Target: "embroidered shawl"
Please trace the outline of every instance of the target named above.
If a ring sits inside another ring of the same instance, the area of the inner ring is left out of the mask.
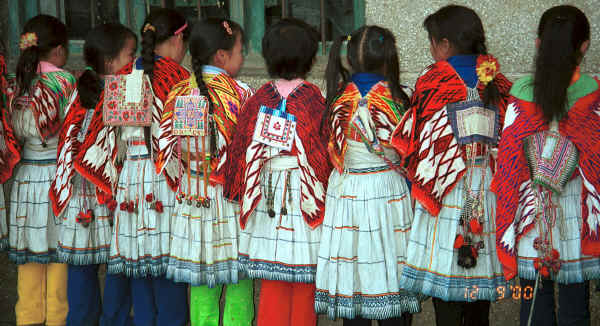
[[[117,127],[104,125],[102,118],[103,95],[100,99],[92,117],[88,130],[88,134],[81,145],[73,164],[77,172],[94,184],[101,191],[107,194],[114,195],[118,179],[117,154],[119,150]],[[158,150],[157,127],[163,112],[163,104],[169,92],[173,86],[182,80],[189,78],[189,72],[183,67],[171,59],[164,57],[158,57],[155,62],[152,83],[154,94],[152,137],[152,147],[154,151]],[[117,74],[128,74],[132,72],[134,61],[121,69]]]
[[[57,156],[57,168],[55,178],[50,186],[49,196],[55,216],[60,216],[66,207],[72,195],[72,190],[73,186],[71,182],[73,176],[75,172],[73,165],[73,159],[77,154],[83,138],[88,131],[82,129],[86,114],[91,116],[94,110],[89,110],[82,106],[77,91],[74,91],[71,102],[67,107],[65,118],[59,137]]]
[[[6,77],[7,71],[4,56],[0,54],[0,110],[1,114],[0,133],[0,183],[5,183],[12,175],[14,168],[21,158],[20,152],[21,150],[20,145],[15,136],[13,130],[10,116],[7,105],[7,93],[9,85]]]
[[[353,116],[358,107],[358,102],[362,97],[357,87],[354,83],[349,83],[342,94],[334,101],[331,117],[331,126],[332,131],[329,138],[328,150],[331,161],[335,168],[342,174],[344,165],[344,158],[347,147],[346,138],[360,141],[360,138],[351,126]],[[383,146],[389,146],[391,134],[398,123],[405,110],[403,105],[394,101],[387,82],[381,81],[374,85],[366,95],[368,108],[375,126],[375,133],[378,139]]]
[[[534,227],[536,210],[530,174],[523,148],[523,140],[530,135],[549,128],[541,110],[533,102],[514,97],[511,97],[506,116],[498,153],[497,172],[493,178],[491,188],[497,195],[496,234],[496,243],[498,256],[503,267],[505,278],[511,279],[518,274],[517,266],[516,250],[519,239]],[[583,254],[600,257],[600,89],[589,94],[580,98],[570,109],[565,117],[559,121],[559,133],[573,142],[579,153],[579,164],[576,170],[582,178],[582,193],[581,197],[582,215],[581,245]]]
[[[72,93],[75,90],[76,78],[64,69],[40,74],[33,80],[32,85],[25,96],[18,96],[19,90],[16,84],[8,86],[8,104],[9,112],[23,107],[16,104],[26,96],[30,104],[27,108],[31,109],[35,120],[37,130],[42,141],[44,141],[58,133],[62,125],[61,118],[64,114],[64,110],[68,103]]]
[[[261,171],[266,161],[277,155],[289,155],[296,156],[300,171],[301,211],[306,222],[310,227],[315,228],[323,222],[325,199],[328,178],[332,168],[327,157],[327,133],[320,132],[321,124],[321,118],[325,109],[324,99],[318,87],[305,81],[287,96],[286,112],[295,115],[297,119],[297,127],[293,149],[289,152],[283,151],[273,148],[269,152],[269,146],[252,140],[260,106],[277,107],[282,99],[272,82],[263,85],[246,103],[238,120],[238,127],[232,143],[227,150],[227,160],[224,167],[225,177],[227,181],[224,187],[225,196],[233,200],[240,200],[241,207],[240,218],[240,227],[245,228],[247,220],[253,212],[262,197],[260,182]]]
[[[447,61],[439,61],[427,68],[417,80],[410,107],[393,133],[391,143],[396,149],[407,161],[408,178],[412,183],[411,193],[431,215],[437,216],[441,208],[443,198],[450,193],[467,170],[466,163],[466,155],[462,147],[458,145],[447,116],[446,104],[463,101],[467,98],[467,90],[463,81]],[[496,104],[499,109],[500,121],[503,121],[511,83],[500,73],[495,76],[494,82],[500,91],[501,97],[500,102]],[[478,88],[479,94],[483,98],[483,84],[479,83]],[[490,158],[493,166],[494,161]]]
[[[223,73],[205,73],[203,75],[204,82],[207,86],[210,98],[213,104],[213,115],[219,135],[226,142],[217,142],[217,158],[211,160],[211,182],[224,184],[225,179],[221,170],[226,159],[226,147],[231,143],[235,130],[240,109],[245,101],[250,97],[252,92],[250,88],[244,84]],[[179,172],[183,167],[176,151],[178,137],[172,134],[173,114],[176,96],[186,96],[191,94],[192,90],[198,87],[194,74],[188,79],[184,80],[174,86],[173,90],[169,93],[160,125],[159,136],[159,148],[157,162],[157,173],[164,173],[170,187],[175,191],[179,184]]]

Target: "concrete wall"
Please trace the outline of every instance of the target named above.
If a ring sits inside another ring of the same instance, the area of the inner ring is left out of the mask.
[[[567,3],[566,1],[546,0],[497,0],[469,1],[461,0],[453,1],[441,0],[425,1],[403,0],[366,0],[366,24],[376,24],[391,29],[396,36],[401,66],[401,79],[404,84],[412,86],[420,72],[433,61],[429,52],[428,36],[422,24],[427,15],[450,3],[465,5],[474,9],[482,19],[486,33],[488,51],[499,59],[501,70],[509,79],[514,80],[532,71],[535,47],[537,25],[543,12],[554,5]],[[583,71],[597,75],[600,74],[600,6],[600,0],[577,0],[569,2],[583,10],[591,24],[591,45],[584,59]],[[253,54],[248,57],[240,78],[256,87],[268,80],[262,59],[259,55]],[[327,57],[319,57],[308,79],[322,86]]]
[[[425,1],[403,0],[367,0],[366,9],[366,23],[384,26],[392,30],[397,38],[403,80],[412,84],[422,69],[432,62],[427,34],[422,25],[426,16],[450,3],[469,6],[479,14],[486,32],[488,51],[499,59],[502,71],[511,79],[532,71],[535,48],[536,31],[539,20],[544,11],[555,5],[568,3],[576,6],[584,12],[591,24],[591,46],[584,60],[583,71],[596,74],[600,73],[600,0],[576,0],[572,1],[540,0],[497,0],[469,1],[461,0],[451,1],[441,0]]]

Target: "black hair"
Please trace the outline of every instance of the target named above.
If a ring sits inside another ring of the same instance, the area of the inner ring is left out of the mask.
[[[36,77],[39,63],[46,56],[55,48],[62,45],[67,52],[68,50],[68,39],[66,26],[59,20],[53,16],[45,15],[38,15],[27,21],[23,29],[21,37],[28,33],[33,33],[37,40],[36,45],[32,45],[21,51],[16,69],[16,77],[19,89],[19,96],[28,91],[34,78]]]
[[[154,51],[156,46],[167,40],[171,37],[181,28],[187,23],[185,17],[174,9],[161,8],[152,11],[146,18],[140,31],[142,48],[141,52],[142,58],[142,63],[144,71],[152,80],[154,67],[155,55]],[[190,34],[189,27],[182,31],[185,42]]]
[[[311,69],[318,49],[318,44],[319,40],[318,33],[313,27],[303,21],[292,18],[284,18],[268,28],[262,40],[262,55],[265,60],[269,75],[274,78],[282,78],[287,80],[291,80],[297,78],[305,78],[308,73]]]
[[[230,20],[214,18],[209,18],[195,24],[191,33],[189,49],[191,57],[192,66],[201,95],[206,96],[209,101],[210,112],[212,112],[213,104],[211,99],[208,93],[208,89],[202,77],[202,67],[210,64],[214,56],[219,49],[228,50],[232,50],[239,36],[243,43],[244,37],[244,32],[240,25]],[[229,35],[226,25],[230,29],[231,33]]]
[[[102,79],[100,75],[109,73],[106,68],[108,62],[118,57],[125,44],[128,39],[134,39],[137,44],[137,36],[128,28],[123,25],[116,23],[107,23],[96,27],[90,31],[86,37],[83,50],[83,54],[86,65],[92,69],[86,69],[79,78],[77,87],[81,103],[84,108],[93,109],[96,105],[102,90]]]
[[[487,54],[486,39],[484,29],[481,20],[475,11],[467,7],[456,5],[448,5],[440,9],[426,18],[423,24],[429,35],[430,41],[440,42],[444,39],[447,39],[456,55],[483,55]],[[483,93],[483,101],[485,105],[494,104],[498,103],[501,98],[500,92],[492,79],[487,85]]]
[[[401,103],[405,106],[408,106],[410,100],[400,85],[399,78],[400,73],[399,62],[394,35],[387,29],[377,26],[363,26],[351,34],[347,47],[347,60],[353,73],[366,72],[380,74],[384,76],[389,85],[393,97],[395,101]],[[343,42],[348,38],[345,36],[336,39],[330,50],[329,59],[326,70],[327,102],[329,108],[340,92],[344,90],[350,79],[350,73],[342,64],[340,52]]]
[[[547,120],[560,119],[566,111],[567,99],[567,91],[576,68],[580,63],[583,57],[581,47],[584,42],[590,40],[590,24],[584,13],[576,7],[568,5],[562,5],[551,8],[544,12],[539,23],[537,34],[540,41],[535,62],[534,87],[534,102],[540,106]]]
[[[242,44],[244,41],[244,32],[240,25],[233,21],[227,19],[209,18],[195,24],[190,37],[190,43],[189,48],[192,62],[192,66],[197,84],[201,94],[207,98],[209,106],[209,113],[213,113],[214,104],[210,96],[208,88],[203,78],[202,72],[203,66],[211,64],[215,54],[221,49],[229,51],[233,49],[239,37]],[[210,152],[215,156],[217,149],[217,142],[215,130],[211,130],[210,145]],[[215,128],[212,121],[209,128]]]

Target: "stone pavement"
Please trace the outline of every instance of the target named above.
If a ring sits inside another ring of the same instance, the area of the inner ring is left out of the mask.
[[[15,265],[9,262],[5,252],[0,255],[0,326],[4,326],[15,325],[14,306],[16,299],[16,287],[17,277]],[[508,298],[492,305],[490,318],[492,326],[509,326],[518,325],[519,315],[519,300]],[[435,325],[434,320],[433,307],[429,299],[423,306],[423,312],[415,315],[413,322],[413,326],[428,325]],[[592,322],[591,326],[600,326],[600,292],[596,291],[596,284],[593,282],[591,297]],[[324,316],[320,316],[318,326],[342,326],[342,321],[330,321]],[[257,283],[256,289],[259,288]]]

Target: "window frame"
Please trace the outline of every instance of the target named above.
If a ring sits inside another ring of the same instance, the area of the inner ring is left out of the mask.
[[[7,49],[9,58],[17,58],[19,53],[18,43],[22,27],[28,19],[38,14],[47,14],[57,17],[62,21],[66,22],[65,0],[8,0],[8,45]],[[265,4],[282,2],[282,17],[286,17],[288,13],[286,11],[288,0],[229,0],[229,16],[245,28],[249,43],[248,49],[250,53],[261,53],[261,41],[266,29]],[[151,5],[159,4],[164,7],[168,2],[172,2],[176,5],[180,3],[191,4],[195,2],[198,7],[222,3],[222,0],[118,0],[119,22],[129,27],[137,33],[140,29]],[[353,0],[354,30],[365,24],[366,0]],[[82,55],[84,39],[71,39],[69,43],[69,50],[71,54]],[[325,29],[321,27],[321,40],[319,44],[319,55],[326,55],[333,42],[325,40]],[[320,0],[321,8],[320,22],[321,26],[325,23],[324,6],[325,0]],[[92,26],[95,27],[95,6],[90,11]],[[88,0],[93,5],[96,0]]]

